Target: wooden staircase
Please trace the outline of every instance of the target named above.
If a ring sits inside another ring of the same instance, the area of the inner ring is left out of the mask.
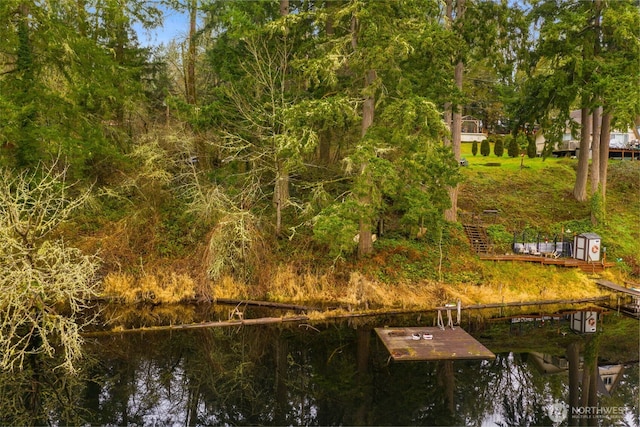
[[[469,240],[474,251],[478,254],[486,254],[490,253],[492,248],[488,241],[488,237],[485,230],[482,226],[475,224],[464,224],[463,226],[466,234]]]

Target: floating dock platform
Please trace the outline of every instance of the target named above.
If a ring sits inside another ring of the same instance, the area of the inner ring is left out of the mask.
[[[495,355],[460,327],[442,329],[438,327],[405,327],[401,328],[389,327],[387,328],[375,328],[375,331],[389,352],[393,361],[426,361],[449,360],[482,359],[495,359]]]

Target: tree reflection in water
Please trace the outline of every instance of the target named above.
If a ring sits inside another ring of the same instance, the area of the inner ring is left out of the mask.
[[[75,376],[66,374],[62,369],[52,369],[60,364],[60,360],[54,361],[45,359],[41,355],[37,355],[39,362],[34,365],[41,368],[37,373],[29,366],[22,370],[0,372],[0,425],[15,426],[44,425],[78,425],[84,423],[92,417],[91,412],[84,406],[81,396],[85,384],[81,377],[82,372]]]
[[[526,353],[501,352],[493,361],[457,361],[388,363],[388,354],[369,326],[356,327],[330,323],[321,327],[263,326],[115,335],[90,340],[87,345],[88,357],[82,379],[61,377],[54,371],[42,376],[41,403],[45,423],[60,424],[142,425],[159,424],[209,425],[424,425],[507,426],[552,425],[546,409],[555,402],[569,402],[571,391],[568,371],[546,376],[537,371]],[[32,375],[25,372],[0,375],[0,424],[34,424],[20,399],[32,385]],[[610,397],[601,397],[600,404],[626,408],[628,424],[637,425],[638,370],[635,366],[626,370],[616,392]],[[575,336],[581,355],[589,350],[585,337]],[[600,419],[600,426],[616,419]]]

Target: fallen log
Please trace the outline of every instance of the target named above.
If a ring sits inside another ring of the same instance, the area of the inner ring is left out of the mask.
[[[234,320],[224,321],[214,321],[191,324],[171,325],[153,326],[128,329],[117,329],[106,331],[98,331],[86,332],[81,335],[84,337],[94,337],[106,335],[122,334],[127,333],[154,332],[180,330],[200,329],[204,328],[225,327],[259,325],[305,321],[309,320],[309,316],[290,316],[288,317],[271,317],[251,319]]]
[[[323,309],[316,307],[312,307],[300,305],[281,303],[267,301],[251,300],[241,300],[221,298],[217,298],[213,301],[216,303],[240,306],[243,305],[261,307],[281,309],[299,311],[319,311]]]
[[[155,326],[127,329],[117,329],[106,331],[99,331],[85,332],[81,336],[90,337],[139,332],[150,332],[186,330],[219,327],[248,326],[311,321],[310,317],[306,315],[296,315],[298,316],[266,317],[250,319],[233,319],[225,321],[215,321],[190,324]],[[547,300],[524,302],[493,303],[462,306],[460,310],[486,309],[510,307],[561,304],[576,304],[609,300],[608,296],[568,300]],[[447,309],[455,309],[455,307],[437,307],[433,308],[411,309],[399,309],[338,314],[327,313],[325,317],[313,320],[322,321],[379,316],[400,315],[431,312]]]

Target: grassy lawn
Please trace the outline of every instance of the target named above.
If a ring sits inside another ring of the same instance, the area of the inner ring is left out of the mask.
[[[462,157],[466,158],[469,163],[469,167],[481,170],[492,170],[499,169],[511,171],[518,171],[522,169],[527,169],[538,170],[552,168],[558,165],[569,166],[576,163],[576,159],[556,158],[551,158],[543,159],[542,157],[530,158],[525,155],[524,157],[510,158],[506,153],[500,158],[493,154],[494,149],[493,144],[490,144],[491,148],[491,155],[484,157],[479,152],[474,157],[472,153],[472,143],[462,143],[461,150]]]
[[[606,247],[608,260],[623,260],[628,273],[638,274],[637,255],[640,251],[640,229],[637,222],[640,217],[640,162],[622,161],[609,161],[605,221],[593,226],[591,220],[591,201],[577,202],[572,195],[576,174],[577,160],[568,158],[518,158],[472,155],[470,142],[462,146],[462,156],[468,160],[468,166],[461,168],[465,180],[460,187],[458,205],[463,214],[479,216],[485,223],[502,235],[504,243],[500,249],[508,251],[514,233],[521,236],[524,231],[529,239],[544,238],[551,240],[560,236],[563,231],[572,230],[563,237],[571,240],[574,233],[595,232],[601,236]],[[496,216],[481,215],[484,210],[499,210]],[[590,182],[587,187],[590,194]]]
[[[462,147],[462,154],[467,160],[469,165],[461,169],[465,179],[460,189],[459,208],[474,215],[480,213],[487,209],[497,209],[501,213],[490,221],[504,225],[509,232],[518,232],[529,227],[544,234],[554,234],[560,232],[564,221],[584,220],[590,217],[590,207],[588,203],[577,203],[572,196],[572,185],[575,179],[575,170],[576,160],[564,158],[511,158],[506,156],[499,158],[492,154],[489,156],[471,155],[471,143],[464,143]]]

